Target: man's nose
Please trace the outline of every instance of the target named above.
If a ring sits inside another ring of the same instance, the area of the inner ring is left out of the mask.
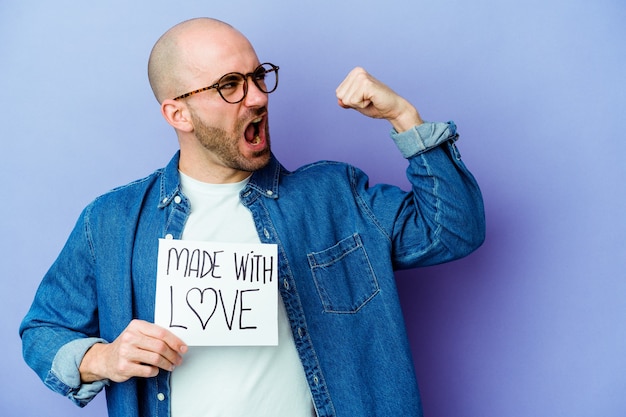
[[[244,100],[245,105],[249,107],[259,107],[267,105],[268,93],[263,92],[252,80],[249,80],[247,84],[248,84],[248,90],[246,96]]]

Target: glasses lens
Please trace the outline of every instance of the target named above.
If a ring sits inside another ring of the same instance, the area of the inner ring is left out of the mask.
[[[245,81],[244,77],[238,73],[232,73],[224,75],[219,81],[217,89],[222,97],[228,102],[232,103],[236,103],[244,99],[245,91],[245,86],[244,88]]]
[[[254,73],[253,80],[256,86],[262,91],[266,93],[271,93],[276,89],[278,81],[278,77],[277,72],[278,68],[271,65],[272,64],[265,63],[260,66],[256,69]]]
[[[246,76],[239,73],[230,73],[223,76],[219,81],[217,86],[217,90],[224,100],[230,103],[237,103],[241,101],[245,98],[247,91],[247,85]],[[254,72],[250,75],[255,85],[264,93],[271,93],[277,88],[278,78],[278,67],[268,63],[265,63],[256,68]]]

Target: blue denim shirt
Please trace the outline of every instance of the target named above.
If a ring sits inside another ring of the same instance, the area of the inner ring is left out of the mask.
[[[347,164],[334,162],[318,162],[289,173],[273,157],[267,167],[254,173],[241,195],[241,201],[251,211],[261,242],[278,244],[280,290],[289,318],[296,345],[319,416],[421,416],[421,404],[394,278],[394,270],[437,264],[465,256],[482,244],[485,229],[482,198],[477,184],[460,159],[455,144],[457,137],[454,123],[426,123],[401,134],[392,131],[392,137],[409,163],[407,174],[413,189],[407,192],[390,185],[369,186],[366,174]],[[110,417],[170,416],[170,372],[162,371],[152,379],[133,378],[121,384],[104,381],[81,385],[78,367],[86,350],[96,342],[113,341],[134,318],[153,321],[158,238],[180,238],[191,207],[180,189],[177,153],[166,168],[99,197],[84,210],[57,260],[43,279],[32,306],[20,329],[25,360],[49,387],[83,407],[106,385]]]

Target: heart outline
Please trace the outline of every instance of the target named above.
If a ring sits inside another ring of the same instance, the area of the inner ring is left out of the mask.
[[[187,304],[199,320],[201,324],[203,330],[205,330],[208,324],[208,323],[215,313],[217,309],[218,299],[217,292],[212,288],[208,288],[202,289],[194,287],[189,290],[186,295],[186,300]],[[189,296],[192,291],[196,291],[200,293],[200,305],[204,304],[204,295],[207,290],[210,290],[213,294],[214,298],[214,302],[213,309],[211,313],[205,322],[202,317],[190,302],[189,300]]]

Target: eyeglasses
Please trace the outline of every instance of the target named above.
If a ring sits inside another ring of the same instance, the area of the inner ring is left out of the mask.
[[[212,89],[216,89],[222,98],[228,103],[235,104],[244,100],[248,91],[248,77],[250,77],[258,89],[265,93],[271,93],[276,90],[278,82],[278,73],[279,67],[269,63],[263,63],[257,67],[254,71],[246,74],[242,74],[237,72],[233,72],[223,75],[215,84],[196,90],[186,93],[174,98],[173,100],[183,99],[192,95]]]

